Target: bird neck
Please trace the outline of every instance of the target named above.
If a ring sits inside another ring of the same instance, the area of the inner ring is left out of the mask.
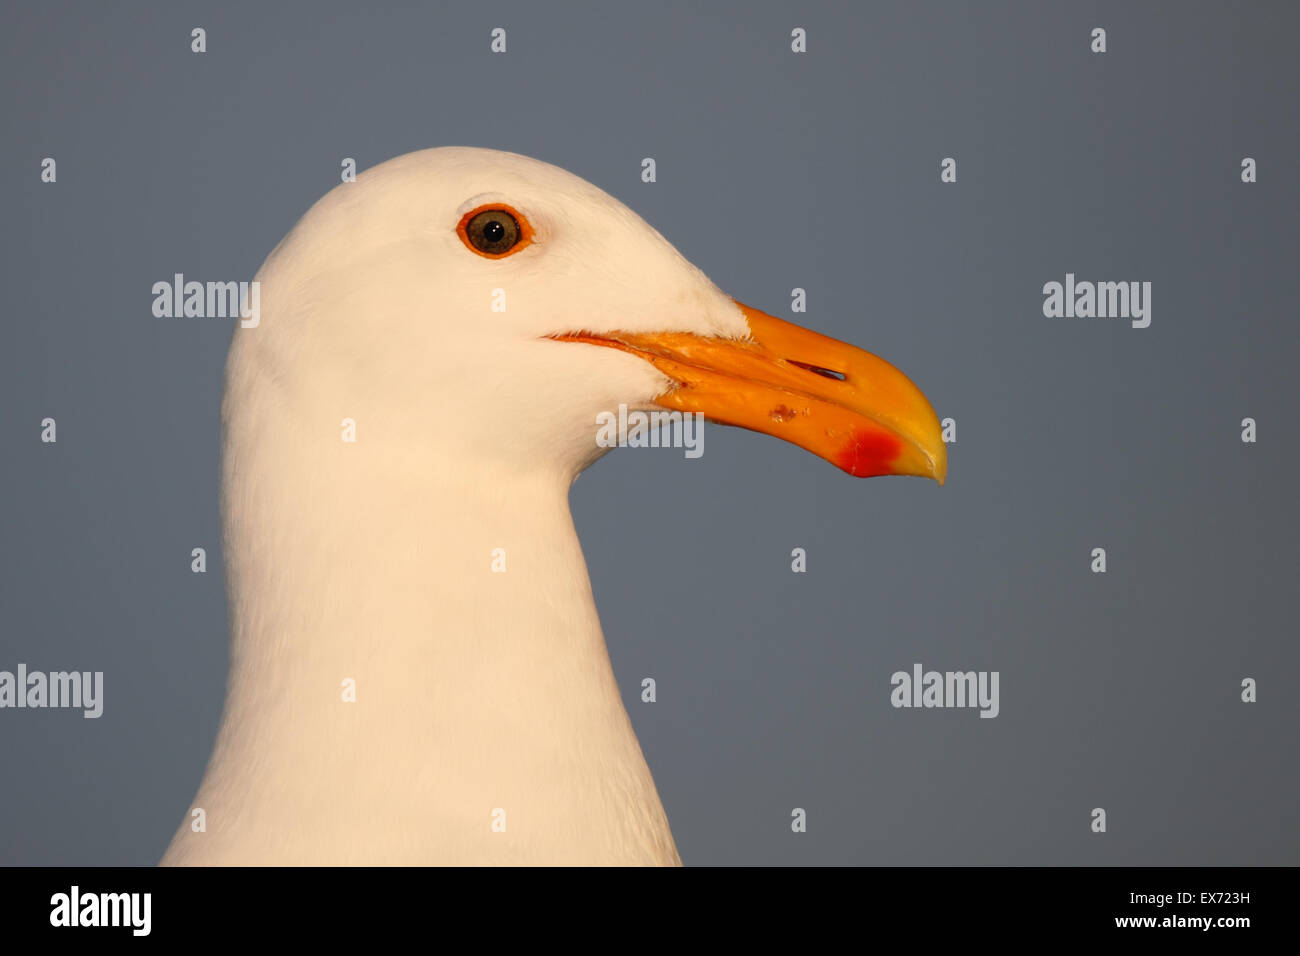
[[[569,474],[507,474],[497,465],[404,450],[400,442],[366,445],[232,418],[227,424],[223,505],[232,625],[231,674],[218,742],[196,805],[206,807],[207,834],[180,831],[169,856],[171,862],[564,863],[677,862],[676,853],[662,808],[614,679],[567,501]]]

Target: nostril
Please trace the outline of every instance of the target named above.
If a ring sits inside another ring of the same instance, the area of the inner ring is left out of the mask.
[[[843,373],[839,372],[811,364],[792,360],[788,360],[791,364],[818,375],[840,381],[845,381],[847,376]]]

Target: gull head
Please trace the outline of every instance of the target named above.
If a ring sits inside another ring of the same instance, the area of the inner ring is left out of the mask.
[[[574,174],[525,156],[486,149],[451,147],[414,152],[373,167],[322,197],[273,251],[259,273],[261,321],[236,331],[229,390],[270,390],[265,399],[332,428],[348,417],[375,446],[481,461],[494,467],[575,475],[607,450],[596,441],[598,415],[627,409],[697,412],[714,421],[771,434],[799,445],[854,475],[913,474],[944,481],[947,459],[938,419],[923,393],[900,371],[871,353],[788,323],[731,299],[630,208]]]

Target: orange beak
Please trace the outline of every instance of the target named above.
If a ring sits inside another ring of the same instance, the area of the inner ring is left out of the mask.
[[[654,401],[663,408],[702,413],[711,420],[776,436],[814,453],[854,476],[916,475],[944,482],[948,464],[939,420],[925,395],[901,371],[873,354],[738,303],[752,331],[750,340],[710,338],[682,332],[648,333],[567,334],[555,338],[615,348],[642,357],[677,384]]]

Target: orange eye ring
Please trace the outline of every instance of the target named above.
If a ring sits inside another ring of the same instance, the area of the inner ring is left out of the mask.
[[[534,235],[534,231],[527,219],[513,207],[502,203],[490,203],[472,209],[462,217],[457,227],[457,233],[467,248],[476,254],[489,259],[501,259],[516,253],[530,244]],[[499,229],[502,236],[501,241],[492,241],[491,236]]]

